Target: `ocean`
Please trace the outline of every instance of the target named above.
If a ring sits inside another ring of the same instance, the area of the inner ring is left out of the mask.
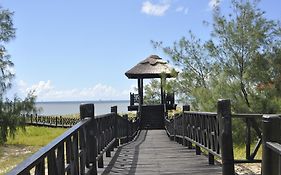
[[[42,115],[58,115],[75,114],[79,113],[79,108],[80,104],[85,103],[94,103],[95,107],[95,115],[105,114],[110,112],[112,106],[117,106],[118,113],[127,113],[128,109],[127,106],[129,105],[129,101],[69,101],[65,102],[63,101],[59,101],[57,102],[36,102],[36,107],[41,108],[41,111],[37,114]]]

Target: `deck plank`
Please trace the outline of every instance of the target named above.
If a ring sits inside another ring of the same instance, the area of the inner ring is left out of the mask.
[[[172,174],[180,175],[178,174],[190,174],[194,175],[198,174],[203,175],[217,175],[222,174],[221,166],[217,165],[209,165],[207,157],[203,155],[195,155],[195,150],[189,149],[175,142],[170,141],[166,134],[165,130],[142,130],[136,140],[126,145],[119,147],[115,154],[113,158],[109,163],[102,174],[131,174],[142,175],[161,174],[165,175]]]

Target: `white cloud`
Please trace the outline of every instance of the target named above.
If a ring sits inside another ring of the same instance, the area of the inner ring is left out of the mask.
[[[180,6],[176,8],[176,12],[183,13],[186,15],[187,14],[189,10],[188,7]]]
[[[47,82],[43,81],[39,81],[38,83],[33,85],[30,87],[26,88],[25,92],[26,90],[26,92],[33,91],[34,91],[36,96],[37,95],[44,93],[47,93],[53,90],[55,88],[51,85],[51,81],[49,79]]]
[[[142,5],[141,12],[142,12],[148,15],[157,16],[163,16],[166,12],[169,9],[170,5],[169,1],[161,1],[160,3],[156,3],[154,4],[149,1],[145,1],[145,3],[144,1]]]
[[[133,85],[128,89],[119,90],[111,86],[102,84],[101,83],[94,85],[91,87],[81,89],[77,88],[68,89],[62,90],[58,89],[54,86],[50,80],[44,81],[39,81],[39,82],[32,85],[28,85],[26,82],[22,80],[18,82],[18,87],[23,96],[26,96],[27,93],[34,90],[37,97],[38,101],[52,101],[75,100],[100,100],[98,99],[107,100],[114,100],[127,99],[129,98],[129,94],[130,92],[134,92],[135,86]]]
[[[210,8],[213,9],[219,6],[221,2],[221,0],[210,0],[208,5],[209,5]]]
[[[184,8],[183,6],[179,6],[176,10],[176,12],[181,12],[185,9]]]

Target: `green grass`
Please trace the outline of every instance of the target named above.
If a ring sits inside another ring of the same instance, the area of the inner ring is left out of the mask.
[[[36,146],[44,146],[67,130],[63,128],[52,128],[44,127],[28,126],[27,128],[26,126],[26,131],[19,130],[16,135],[14,139],[10,137],[7,142],[8,145],[17,145]]]
[[[39,150],[40,147],[34,146],[15,145],[14,145],[2,145],[0,148],[2,151],[2,153],[0,155],[0,175],[4,174],[8,172],[18,164],[30,156],[38,150]]]
[[[51,128],[43,127],[27,126],[25,131],[19,130],[16,134],[15,138],[13,138],[9,137],[7,143],[4,145],[0,145],[0,175],[4,174],[8,172],[14,167],[21,162],[44,146],[51,142],[54,139],[66,131],[66,129],[62,128]]]
[[[233,149],[234,154],[234,158],[237,159],[246,159],[246,150],[245,145],[234,145],[234,151]],[[263,146],[261,146],[258,151],[256,156],[255,159],[262,159],[262,149],[261,147]],[[253,143],[251,146],[251,153],[253,152],[254,148],[255,145]]]

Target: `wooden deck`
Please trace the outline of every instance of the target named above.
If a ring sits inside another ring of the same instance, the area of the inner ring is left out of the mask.
[[[136,174],[141,175],[164,174],[187,174],[194,175],[198,174],[203,175],[215,175],[222,174],[221,166],[217,165],[209,165],[207,156],[201,155],[196,155],[194,149],[188,149],[177,143],[170,140],[167,136],[165,130],[142,130],[136,140],[126,145],[119,147],[116,152],[114,156],[105,169],[102,173],[103,175],[108,174]]]

